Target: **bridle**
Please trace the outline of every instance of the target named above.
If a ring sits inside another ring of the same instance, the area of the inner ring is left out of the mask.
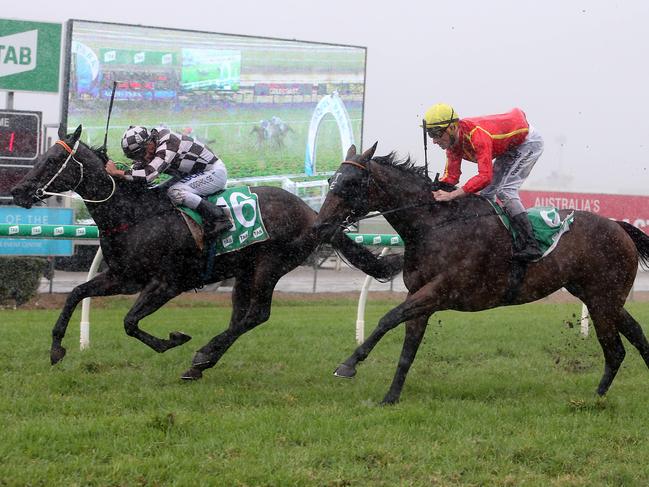
[[[433,202],[425,202],[423,203],[412,204],[380,212],[376,212],[375,214],[362,216],[356,216],[356,214],[361,212],[354,209],[352,209],[350,215],[340,224],[344,229],[362,220],[382,216],[400,211],[431,205]],[[355,161],[345,160],[340,164],[347,164],[357,167],[366,172],[367,173],[363,176],[362,189],[362,193],[366,195],[368,194],[369,186],[373,182],[375,187],[386,194],[387,192],[373,180],[371,170],[369,166],[369,160],[366,166]],[[367,204],[363,206],[368,206]]]
[[[353,166],[365,171],[361,184],[361,194],[365,195],[365,199],[369,200],[368,192],[370,183],[372,180],[371,175],[371,171],[369,168],[369,160],[367,166],[354,161],[348,160],[344,160],[341,165],[345,164]],[[357,214],[363,212],[353,207],[348,217],[341,223],[340,227],[347,228],[362,219],[368,218],[368,216],[360,217],[356,216]],[[368,206],[368,201],[363,204],[364,209]]]
[[[407,205],[370,215],[356,217],[357,210],[352,209],[350,214],[344,221],[339,224],[339,227],[344,230],[362,220],[376,217],[400,211],[421,207],[435,205],[435,200],[425,202]],[[451,225],[459,223],[464,224],[469,222],[474,219],[493,216],[498,216],[492,207],[488,213],[477,213],[465,216],[461,218],[453,217],[447,220],[438,223],[431,229],[439,229]],[[369,187],[373,180],[369,164],[363,165],[355,161],[345,160],[340,164],[346,164],[354,166],[366,171],[362,185],[364,186],[364,192],[366,195]],[[374,181],[374,186],[384,193],[388,192]]]
[[[84,171],[83,164],[74,157],[77,151],[80,142],[77,140],[72,148],[63,140],[58,140],[54,143],[61,146],[68,152],[68,156],[59,169],[49,181],[44,185],[36,190],[35,194],[38,199],[41,199],[45,196],[60,196],[69,198],[73,198],[75,197],[60,193],[47,191],[47,189],[64,171],[71,160],[79,165],[80,175],[78,182],[70,191],[75,191],[84,179]],[[109,175],[112,183],[112,189],[108,197],[100,200],[93,200],[82,198],[80,199],[85,202],[96,203],[102,203],[107,201],[114,195],[116,188],[116,183],[113,177]]]

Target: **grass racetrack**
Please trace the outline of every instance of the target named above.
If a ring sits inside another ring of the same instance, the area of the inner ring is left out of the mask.
[[[245,109],[235,110],[199,110],[165,113],[164,118],[157,112],[145,109],[134,110],[116,109],[111,119],[108,143],[108,152],[113,159],[119,161],[126,160],[121,150],[120,141],[125,129],[132,124],[139,124],[151,128],[162,123],[179,132],[184,127],[194,127],[193,136],[206,143],[227,165],[229,178],[253,177],[283,174],[304,174],[305,151],[310,121],[316,104],[299,107],[273,107],[260,108],[253,105]],[[316,172],[335,171],[343,159],[341,143],[338,127],[332,115],[328,114],[324,117],[318,132]],[[94,145],[102,145],[106,122],[104,110],[98,113],[72,114],[68,124],[71,131],[80,123],[84,128],[82,140]],[[269,119],[273,116],[278,116],[292,128],[285,137],[281,147],[269,141],[258,145],[257,136],[250,131],[262,119]],[[352,106],[348,108],[356,142],[360,148],[361,112],[360,107]],[[391,148],[383,146],[381,154],[389,152]]]
[[[347,297],[277,297],[270,321],[242,338],[200,382],[186,383],[179,381],[195,350],[225,326],[230,312],[229,302],[184,301],[182,296],[142,323],[143,328],[161,337],[177,329],[194,336],[189,344],[159,355],[123,333],[122,319],[132,300],[123,297],[93,301],[90,351],[78,351],[79,311],[74,314],[65,343],[69,355],[54,368],[49,365],[50,330],[58,314],[58,309],[0,310],[0,328],[3,338],[0,353],[0,486],[29,485],[56,486],[151,486],[246,485],[253,486],[536,485],[540,486],[649,485],[649,372],[635,349],[626,340],[627,357],[606,399],[599,400],[594,392],[603,370],[603,356],[594,333],[580,338],[576,315],[580,305],[540,303],[475,313],[442,312],[433,316],[398,405],[384,408],[378,405],[392,380],[403,336],[402,326],[387,335],[360,367],[354,381],[333,378],[332,370],[354,350],[355,301]],[[369,327],[397,301],[382,298],[369,303],[366,319]],[[645,329],[649,326],[649,303],[630,303],[627,307]]]

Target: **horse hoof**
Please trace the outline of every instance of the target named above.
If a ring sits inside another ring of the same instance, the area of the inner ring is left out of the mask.
[[[66,354],[66,349],[63,347],[53,347],[51,350],[50,354],[50,358],[51,364],[52,366],[56,364],[62,360]]]
[[[342,364],[338,366],[338,367],[334,372],[334,376],[342,378],[345,378],[350,379],[354,377],[356,373],[356,371],[354,367],[349,366],[345,364]]]
[[[383,399],[380,404],[382,406],[392,406],[398,403],[399,401],[399,399],[397,398],[395,399],[387,397]]]
[[[173,343],[175,347],[183,344],[187,342],[192,338],[191,336],[181,332],[175,331],[176,332],[171,332],[169,335],[169,341]]]
[[[187,370],[184,374],[181,375],[181,379],[186,381],[195,380],[201,379],[203,375],[201,370],[197,369],[198,368],[191,367],[191,368]]]
[[[208,355],[200,351],[195,353],[192,361],[192,365],[195,369],[197,367],[206,368],[213,364],[212,363]]]

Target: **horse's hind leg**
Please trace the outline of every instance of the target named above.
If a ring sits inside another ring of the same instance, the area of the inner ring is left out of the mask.
[[[404,341],[396,372],[393,381],[389,390],[382,402],[384,404],[393,404],[398,402],[407,374],[415,357],[424,335],[427,324],[427,317],[407,322]]]
[[[134,283],[128,283],[119,279],[109,271],[107,271],[96,276],[91,280],[77,286],[71,291],[67,298],[64,306],[52,331],[52,343],[50,353],[51,364],[54,365],[63,359],[66,353],[66,349],[62,345],[62,341],[65,335],[70,318],[79,302],[88,297],[105,296],[120,294],[129,294],[137,292],[140,288]]]
[[[179,294],[178,289],[163,281],[151,280],[142,291],[132,308],[128,312],[124,320],[124,325],[126,334],[139,340],[157,352],[161,353],[175,347],[183,344],[190,340],[191,336],[185,334],[180,332],[171,332],[168,339],[161,339],[141,330],[138,326],[139,321],[157,310],[171,299]]]
[[[275,274],[257,271],[251,283],[245,277],[237,279],[233,292],[233,312],[229,327],[221,333],[213,338],[204,346],[197,351],[192,361],[192,366],[180,377],[185,380],[194,380],[202,378],[202,371],[214,366],[239,337],[269,319],[270,315],[273,290],[279,278]],[[242,317],[242,310],[245,310],[245,316]]]
[[[603,351],[605,359],[604,373],[597,389],[597,394],[602,396],[606,393],[615,377],[625,356],[625,350],[622,341],[618,332],[618,328],[620,319],[620,314],[618,310],[591,308],[589,307],[598,339]]]
[[[617,325],[619,331],[633,346],[637,348],[646,364],[649,368],[649,343],[641,327],[637,322],[625,309],[621,309],[620,314],[621,315]]]

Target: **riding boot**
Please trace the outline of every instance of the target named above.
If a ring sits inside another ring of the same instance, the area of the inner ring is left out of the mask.
[[[526,211],[515,216],[510,219],[513,227],[517,234],[516,248],[513,255],[513,259],[520,261],[534,261],[541,258],[542,254],[530,223]]]
[[[230,229],[232,224],[225,211],[222,207],[214,204],[205,199],[202,199],[196,210],[199,213],[203,220],[203,227],[206,240],[214,239],[220,234]]]

